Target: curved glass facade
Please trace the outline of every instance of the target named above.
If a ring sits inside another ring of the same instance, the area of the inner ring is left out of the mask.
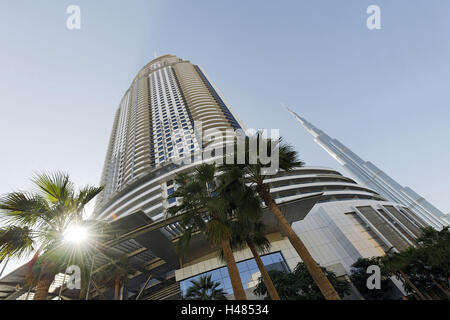
[[[190,278],[184,280],[180,282],[180,286],[183,297],[184,296],[189,287],[192,285],[191,281],[197,281],[200,277],[211,275],[211,281],[218,282],[221,284],[218,288],[224,289],[226,295],[233,293],[230,279],[227,268],[226,266],[217,269],[202,273]],[[248,259],[237,263],[238,268],[244,289],[252,288],[257,285],[260,273],[256,263],[254,259]],[[287,272],[291,272],[281,252],[275,252],[273,253],[261,256],[262,261],[268,271],[273,270],[277,270]]]

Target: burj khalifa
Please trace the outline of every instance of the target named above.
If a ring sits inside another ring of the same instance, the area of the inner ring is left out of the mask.
[[[315,142],[325,149],[332,157],[336,159],[349,174],[361,184],[376,191],[381,195],[390,201],[402,204],[409,208],[411,211],[420,217],[431,226],[437,229],[441,229],[445,226],[449,225],[450,218],[434,206],[425,199],[410,188],[401,185],[372,163],[368,161],[365,161],[336,139],[335,140],[293,111],[289,109],[288,110],[303,126],[314,138]]]

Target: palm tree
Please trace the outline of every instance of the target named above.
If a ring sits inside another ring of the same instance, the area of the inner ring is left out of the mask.
[[[279,168],[285,171],[289,171],[296,167],[303,166],[303,162],[299,161],[297,153],[290,145],[284,143],[281,138],[276,141],[263,138],[259,131],[254,137],[246,137],[245,150],[245,160],[243,165],[238,157],[239,143],[235,143],[234,150],[234,161],[232,165],[224,165],[219,168],[225,172],[231,170],[240,171],[239,178],[242,184],[246,184],[254,188],[257,193],[276,218],[280,227],[284,232],[304,263],[326,300],[340,300],[340,297],[316,262],[308,251],[306,247],[298,236],[294,231],[274,200],[270,192],[270,188],[268,184],[264,182],[268,176],[267,168],[271,165],[261,163],[260,158],[255,161],[249,161],[255,158],[255,154],[249,154],[254,151],[261,155],[260,145],[266,145],[269,157],[278,149],[279,159]],[[257,150],[250,150],[251,139],[256,139]],[[226,158],[231,155],[227,155],[224,161],[226,163]]]
[[[207,240],[214,246],[222,249],[230,277],[234,294],[237,300],[246,300],[245,293],[230,244],[231,236],[231,232],[228,224],[229,218],[229,207],[226,198],[221,194],[215,177],[216,173],[216,169],[215,164],[202,164],[195,168],[193,175],[181,174],[175,179],[178,186],[177,190],[171,194],[169,198],[182,198],[181,204],[169,208],[167,214],[171,216],[181,214],[180,225],[185,229],[176,246],[181,257],[187,252],[192,235],[198,232],[202,232]]]
[[[265,285],[272,300],[280,300],[278,293],[262,261],[259,253],[267,252],[270,247],[270,242],[266,237],[264,231],[265,227],[263,223],[259,222],[255,222],[248,220],[244,221],[240,220],[234,220],[231,228],[233,237],[232,240],[232,247],[237,247],[241,249],[246,245],[251,251],[260,272]]]
[[[130,265],[127,257],[122,257],[117,259],[112,260],[107,264],[101,267],[96,271],[94,276],[95,282],[105,286],[112,287],[114,288],[114,300],[119,300],[119,294],[121,288],[125,288],[128,280],[128,275],[135,273],[137,270]]]
[[[220,286],[220,282],[215,282],[211,280],[211,275],[206,276],[202,276],[197,280],[191,280],[191,285],[188,289],[184,298],[187,300],[226,300],[225,293],[222,288],[217,288]]]
[[[230,224],[232,239],[231,243],[233,248],[243,249],[246,245],[251,251],[253,255],[272,300],[281,300],[260,257],[259,252],[267,252],[270,247],[270,242],[265,236],[265,225],[260,221],[262,217],[262,209],[260,201],[255,194],[254,190],[244,184],[240,183],[239,179],[236,179],[236,171],[232,168],[220,176],[220,182],[221,192],[226,195],[230,205],[231,214],[233,218]]]
[[[19,258],[32,252],[38,248],[30,264],[30,273],[28,279],[32,279],[34,274],[34,282],[29,285],[37,283],[34,300],[46,299],[49,288],[56,274],[67,265],[67,259],[78,259],[83,256],[77,248],[69,245],[64,240],[64,234],[71,225],[83,223],[85,206],[104,188],[98,187],[86,186],[76,191],[74,185],[69,179],[69,175],[61,172],[51,174],[41,173],[34,176],[32,181],[37,190],[33,192],[12,192],[0,198],[0,218],[6,226],[0,229],[0,259],[7,258]]]

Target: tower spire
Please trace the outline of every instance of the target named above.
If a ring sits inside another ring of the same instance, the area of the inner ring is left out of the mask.
[[[293,117],[297,119],[307,131],[315,137],[315,138],[319,136],[324,134],[325,133],[310,123],[305,119],[300,116],[292,110],[290,108],[286,107],[289,113],[290,112],[293,116]]]
[[[316,143],[324,149],[343,166],[343,168],[355,178],[359,183],[376,191],[385,198],[393,202],[402,204],[425,221],[430,225],[438,229],[448,224],[446,215],[408,187],[403,187],[397,182],[380,169],[370,162],[365,161],[339,141],[332,138],[322,131],[288,108],[286,109],[297,119],[308,132],[312,134]]]

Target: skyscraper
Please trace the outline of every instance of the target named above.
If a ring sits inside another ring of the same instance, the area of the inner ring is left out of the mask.
[[[325,149],[330,155],[338,161],[349,174],[361,184],[376,191],[385,198],[393,202],[402,204],[425,221],[429,225],[439,229],[448,224],[448,217],[425,199],[408,187],[403,187],[371,162],[365,161],[349,149],[339,141],[330,137],[325,133],[298,115],[293,110],[287,109],[303,126],[314,138],[315,142]]]
[[[218,130],[224,139],[230,135],[229,130],[244,129],[243,125],[201,68],[172,55],[165,55],[153,60],[141,69],[124,95],[116,112],[100,184],[106,186],[96,203],[94,214],[97,218],[108,220],[124,233],[119,239],[105,245],[112,256],[127,256],[135,266],[140,266],[140,273],[134,277],[130,288],[146,290],[146,295],[152,299],[173,297],[180,293],[180,285],[173,284],[175,279],[178,283],[195,274],[195,269],[187,267],[210,259],[217,252],[198,234],[192,237],[189,254],[180,259],[175,252],[176,245],[184,231],[178,220],[180,216],[166,217],[167,209],[181,200],[168,197],[176,188],[175,179],[178,173],[191,171],[199,162],[197,156],[212,146],[223,146],[223,140],[215,139]],[[284,196],[284,190],[274,197],[290,222],[301,220],[321,197],[323,193],[318,190],[305,193],[297,192]],[[271,232],[278,231],[274,216],[265,213],[264,220]],[[276,186],[289,188],[290,180],[281,176]],[[108,261],[96,256],[94,270]],[[213,264],[218,268],[224,265],[218,260]],[[235,255],[236,261],[244,260],[243,256]],[[190,159],[195,161],[180,162],[179,159]],[[199,123],[202,130],[196,130]],[[99,294],[94,292],[92,298]],[[286,262],[279,265],[287,266]]]
[[[150,201],[155,194],[154,185],[145,183],[155,179],[155,175],[161,175],[177,169],[174,160],[190,157],[202,148],[202,139],[207,138],[209,129],[222,130],[243,128],[241,123],[202,69],[198,66],[172,55],[163,55],[153,60],[141,69],[124,95],[116,112],[100,184],[106,188],[97,201],[95,212],[103,218],[119,217],[130,213],[137,207],[132,205],[139,203],[138,207],[151,217],[161,218],[163,212],[162,201]],[[199,137],[194,130],[194,121],[201,122],[203,137]],[[114,202],[114,196],[120,194],[120,203]],[[127,187],[133,183],[133,188]]]

